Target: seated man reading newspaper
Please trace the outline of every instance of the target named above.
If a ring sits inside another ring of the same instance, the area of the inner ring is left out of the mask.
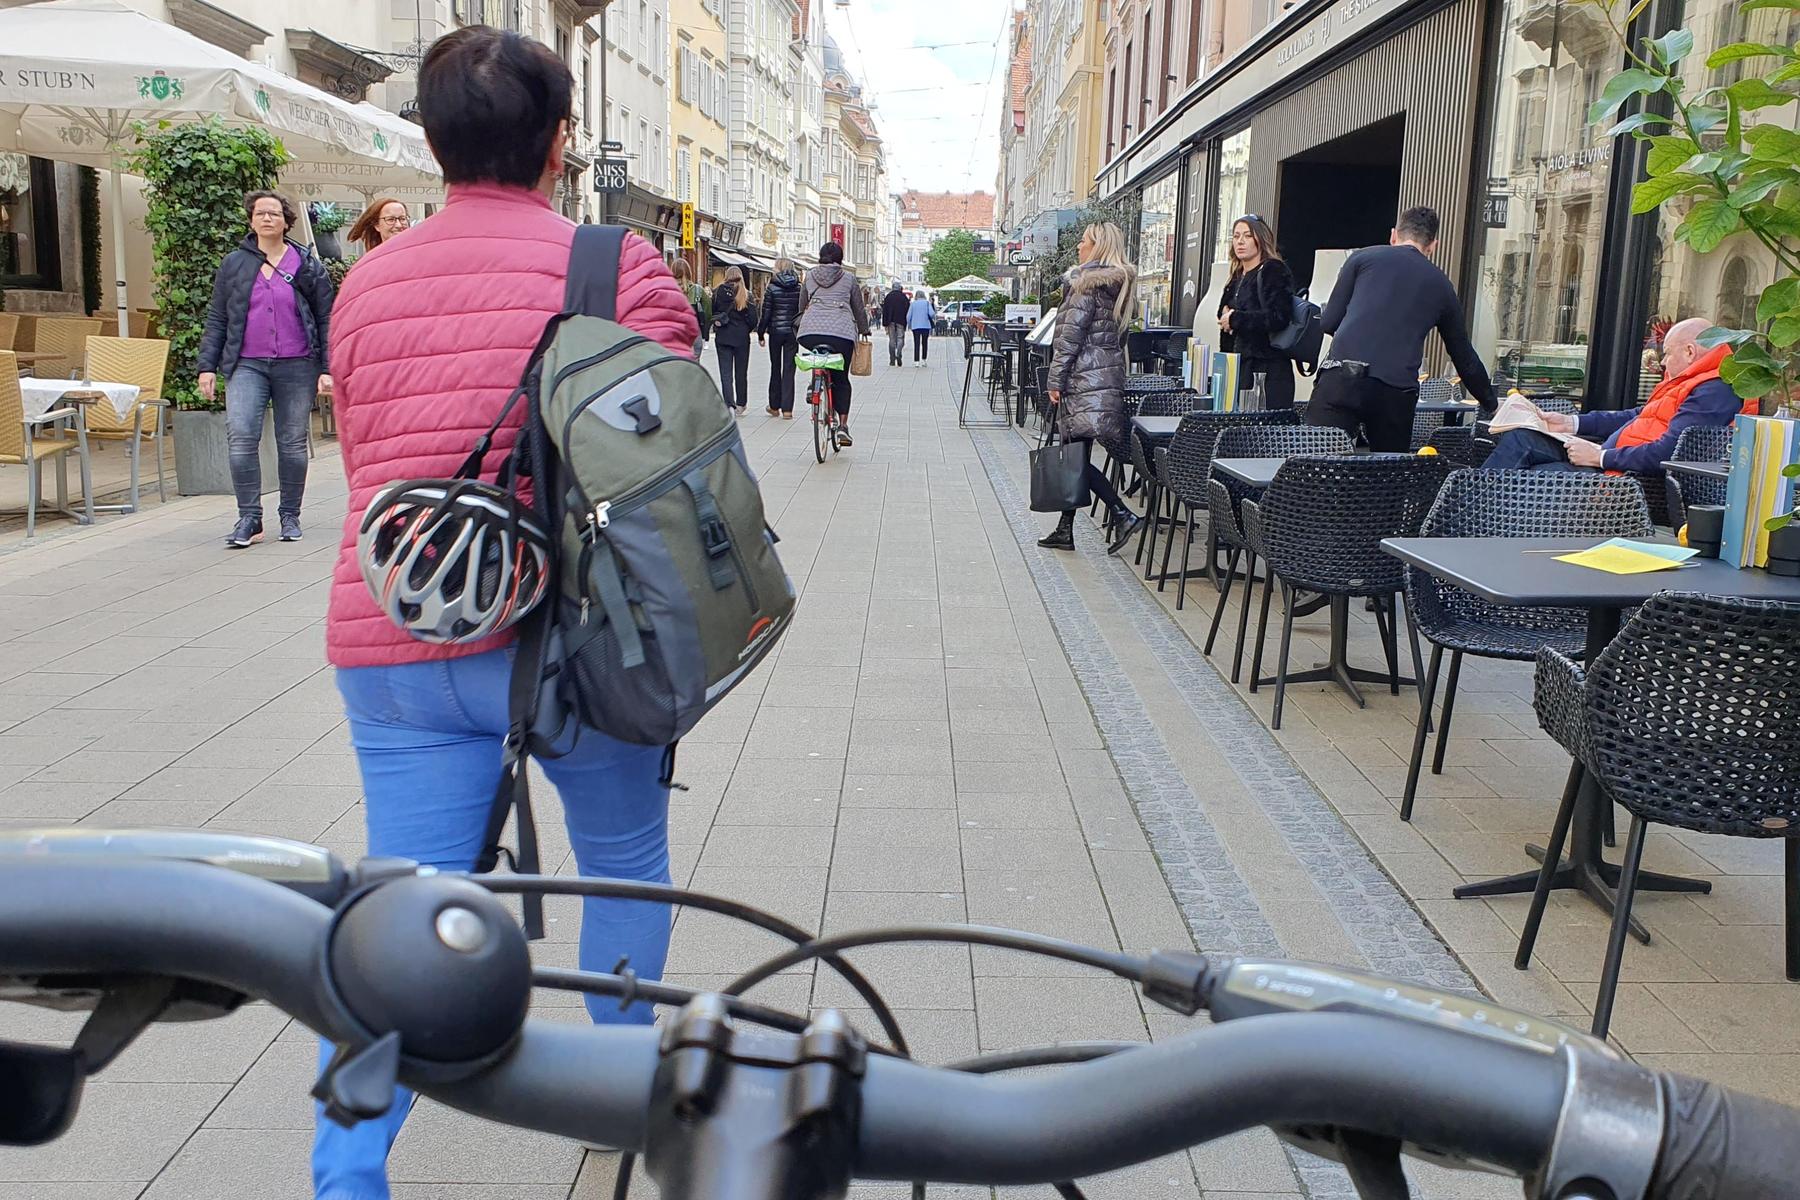
[[[1593,469],[1655,475],[1672,456],[1680,432],[1689,427],[1728,426],[1741,411],[1752,411],[1754,402],[1744,402],[1719,375],[1719,366],[1730,351],[1727,345],[1704,351],[1695,340],[1711,323],[1704,318],[1689,318],[1670,327],[1663,340],[1664,379],[1639,409],[1587,412],[1578,416],[1545,412],[1520,396],[1509,396],[1497,410],[1489,428],[1497,436],[1496,447],[1484,465],[1490,469]]]

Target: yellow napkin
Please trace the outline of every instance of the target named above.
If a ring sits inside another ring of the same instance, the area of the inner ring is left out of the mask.
[[[1633,541],[1629,539],[1613,539],[1586,550],[1557,556],[1557,560],[1617,574],[1633,574],[1678,568],[1699,551],[1694,549]]]

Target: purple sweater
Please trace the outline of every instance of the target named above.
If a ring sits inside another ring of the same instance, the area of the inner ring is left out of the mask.
[[[253,283],[240,358],[301,358],[309,355],[308,338],[298,310],[298,298],[289,280],[300,270],[301,254],[290,244],[283,255],[276,272],[265,277],[259,269]]]

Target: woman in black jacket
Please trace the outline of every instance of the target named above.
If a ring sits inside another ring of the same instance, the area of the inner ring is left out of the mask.
[[[1057,313],[1051,363],[1048,370],[1048,399],[1055,408],[1057,430],[1065,441],[1086,443],[1091,457],[1092,442],[1120,446],[1129,432],[1123,397],[1126,372],[1124,330],[1134,303],[1135,273],[1125,256],[1123,235],[1116,225],[1108,221],[1087,227],[1077,249],[1079,264],[1069,275],[1065,298]],[[1141,520],[1128,509],[1103,472],[1089,460],[1085,470],[1087,488],[1107,506],[1113,533],[1107,552],[1115,553],[1128,542]],[[1073,550],[1073,510],[1063,512],[1059,525],[1037,544],[1048,549]]]
[[[286,237],[298,214],[290,200],[272,191],[249,192],[243,203],[252,230],[218,267],[197,359],[199,392],[209,401],[214,398],[219,375],[225,376],[228,450],[239,516],[226,544],[240,550],[263,538],[259,447],[266,408],[273,407],[280,486],[280,540],[297,541],[302,536],[299,515],[307,475],[309,420],[316,397],[332,390],[327,357],[329,318],[336,292],[324,265],[311,249]]]
[[[1232,224],[1232,273],[1221,298],[1218,316],[1222,350],[1240,354],[1240,391],[1251,388],[1258,374],[1263,375],[1265,408],[1292,409],[1295,391],[1292,358],[1271,346],[1268,338],[1288,325],[1293,317],[1294,283],[1291,271],[1276,251],[1274,230],[1258,214],[1247,214]]]
[[[757,328],[760,343],[768,347],[770,363],[768,414],[789,420],[793,418],[795,375],[794,358],[798,348],[797,334],[800,300],[800,281],[791,260],[782,256],[776,260],[774,275],[764,292],[761,315]]]
[[[723,282],[714,294],[712,304],[714,319],[713,334],[719,363],[722,394],[725,401],[736,417],[743,417],[747,404],[748,355],[750,335],[758,322],[758,314],[740,269],[735,266],[727,269]]]

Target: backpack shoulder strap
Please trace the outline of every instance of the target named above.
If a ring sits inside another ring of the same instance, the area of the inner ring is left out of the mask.
[[[565,289],[564,311],[611,320],[617,320],[617,281],[626,229],[616,225],[583,225],[577,227],[572,245]]]

